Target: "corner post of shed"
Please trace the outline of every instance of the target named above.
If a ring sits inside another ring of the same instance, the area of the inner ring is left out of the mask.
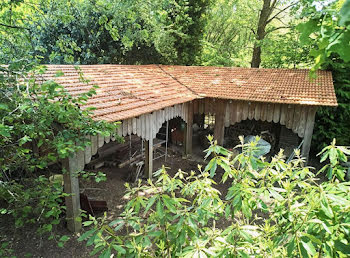
[[[304,142],[302,146],[301,155],[306,158],[306,162],[308,161],[310,148],[311,147],[311,143],[313,131],[315,120],[315,116],[317,109],[317,107],[311,106],[313,107],[309,107],[306,122],[304,136]]]
[[[79,185],[78,172],[80,172],[79,160],[80,155],[76,153],[71,157],[65,158],[63,161],[63,168],[66,170],[63,176],[64,182],[64,192],[69,195],[65,197],[66,211],[67,228],[72,232],[78,233],[81,230],[82,226],[80,215],[80,194]]]
[[[225,106],[226,102],[224,100],[218,99],[216,104],[215,107],[215,116],[214,135],[214,139],[217,140],[217,144],[222,146],[224,142],[224,133],[225,127],[224,123],[225,115]]]
[[[193,103],[192,101],[188,103],[187,102],[188,107],[187,112],[188,112],[187,117],[187,121],[185,133],[185,155],[187,155],[187,156],[192,154],[192,147],[193,129]]]
[[[147,138],[145,139],[149,138],[145,145],[145,175],[150,179],[152,179],[153,173],[153,133],[154,121],[151,119],[154,118],[152,115],[148,115],[146,118],[146,130]]]
[[[150,140],[146,141],[145,148],[145,173],[146,177],[152,179],[153,169],[153,139],[148,139]]]

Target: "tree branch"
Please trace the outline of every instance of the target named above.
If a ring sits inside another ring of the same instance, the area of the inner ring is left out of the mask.
[[[31,29],[28,28],[19,26],[11,25],[0,23],[0,27],[1,26],[9,28],[20,29],[24,29],[29,31]]]
[[[289,5],[286,7],[282,9],[269,19],[267,20],[266,24],[268,24],[279,15],[288,9],[297,4],[298,3],[294,3],[290,5]]]
[[[292,27],[290,26],[280,26],[282,27],[277,27],[269,30],[265,32],[265,36],[270,33],[277,30],[282,29],[288,29]]]

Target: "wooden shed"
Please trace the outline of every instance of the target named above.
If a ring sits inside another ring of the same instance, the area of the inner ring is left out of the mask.
[[[147,175],[152,178],[153,166],[153,140],[163,123],[175,117],[181,117],[186,123],[186,153],[191,155],[192,147],[192,133],[193,115],[198,114],[210,114],[215,116],[214,138],[222,145],[224,137],[224,128],[244,120],[252,119],[283,124],[303,139],[302,154],[307,158],[309,153],[314,123],[315,114],[319,106],[337,106],[331,72],[327,71],[318,71],[316,79],[310,79],[308,70],[288,69],[229,68],[219,67],[140,65],[83,65],[79,68],[89,83],[81,81],[79,71],[72,65],[47,65],[47,71],[43,76],[43,80],[52,79],[64,86],[73,96],[88,91],[92,85],[98,85],[97,94],[88,100],[87,104],[80,108],[95,107],[93,118],[97,120],[116,121],[123,122],[117,134],[124,136],[134,134],[147,141],[146,155],[145,160]],[[77,153],[64,162],[65,167],[71,173],[65,175],[65,191],[73,194],[66,198],[68,226],[72,231],[79,231],[82,224],[73,218],[79,216],[79,185],[78,180],[72,173],[83,169],[85,164],[89,163],[92,155],[96,154],[98,148],[114,139],[110,137],[95,136],[91,138],[92,144],[83,152]],[[55,77],[56,71],[62,71],[65,76]]]

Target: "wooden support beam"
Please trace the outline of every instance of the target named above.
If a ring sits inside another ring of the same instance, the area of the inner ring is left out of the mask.
[[[308,109],[306,122],[304,134],[304,141],[301,152],[302,156],[306,158],[306,162],[308,160],[312,137],[314,125],[316,110],[317,112],[317,107],[309,107]]]
[[[153,169],[153,138],[149,138],[151,139],[145,143],[145,174],[148,178],[152,179]]]
[[[218,145],[220,145],[222,146],[224,142],[224,133],[225,125],[224,127],[225,109],[225,105],[227,103],[223,100],[217,100],[215,107],[215,118],[214,135],[214,139],[217,140]]]
[[[187,119],[187,123],[185,133],[185,155],[191,155],[192,153],[192,147],[193,125],[193,110],[194,106],[193,102],[189,102],[188,104],[187,102],[188,107],[187,112],[188,110]]]
[[[64,189],[65,193],[70,194],[65,197],[67,226],[70,231],[75,233],[81,231],[82,225],[80,215],[80,199],[79,182],[77,174],[81,168],[80,164],[79,166],[78,155],[74,153],[74,156],[67,158],[63,160],[63,167],[66,171],[63,176],[64,180]]]

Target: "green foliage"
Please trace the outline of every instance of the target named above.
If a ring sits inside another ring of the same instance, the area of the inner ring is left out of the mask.
[[[236,147],[242,148],[242,152],[233,158],[232,153],[213,142],[207,151],[207,156],[214,155],[205,169],[198,167],[199,172],[186,173],[181,170],[171,178],[164,167],[157,172],[157,182],[149,181],[132,188],[127,185],[128,190],[126,196],[129,200],[120,218],[107,224],[106,218],[98,219],[92,218],[84,224],[92,227],[79,238],[86,241],[88,246],[94,245],[93,255],[98,253],[101,257],[107,257],[113,253],[119,256],[136,257],[272,257],[315,257],[316,255],[328,257],[347,257],[350,253],[350,219],[348,215],[350,211],[350,183],[340,182],[333,176],[333,181],[318,183],[314,173],[304,166],[304,160],[296,152],[296,158],[286,165],[282,151],[269,162],[262,158],[255,158],[253,154],[256,149],[256,141],[245,145],[241,139],[242,144]],[[222,197],[220,192],[214,187],[216,183],[212,178],[217,172],[218,166],[223,172],[221,182],[229,182],[230,186],[226,195]],[[342,149],[334,146],[324,151],[332,156],[330,164],[338,164],[343,158]],[[337,155],[330,154],[334,148],[337,150]]]
[[[201,51],[202,30],[206,22],[205,12],[212,0],[181,0],[143,1],[119,0],[115,1],[103,0],[95,1],[81,0],[32,0],[32,4],[22,1],[9,2],[5,5],[0,6],[0,18],[4,17],[4,24],[0,26],[6,33],[16,32],[11,35],[6,35],[6,40],[1,45],[13,55],[0,55],[0,60],[10,61],[15,52],[17,58],[22,55],[42,56],[42,63],[71,63],[86,64],[107,63],[142,64],[156,63],[194,64]],[[7,27],[18,24],[25,29],[21,30]],[[17,11],[8,20],[8,13],[12,13],[13,8]],[[18,48],[25,47],[20,51],[16,52],[12,43]]]
[[[1,218],[7,217],[14,227],[21,227],[30,224],[37,228],[38,233],[48,235],[50,239],[57,238],[58,246],[63,246],[64,242],[68,241],[68,236],[57,237],[54,229],[60,222],[65,208],[62,204],[65,195],[62,188],[62,180],[49,180],[50,172],[50,165],[55,165],[61,170],[60,161],[73,153],[83,149],[91,143],[85,136],[100,134],[109,135],[116,131],[116,124],[91,120],[92,110],[80,108],[95,92],[96,86],[92,86],[90,91],[73,97],[64,88],[53,81],[41,81],[40,75],[45,72],[45,67],[28,64],[27,59],[17,62],[13,62],[6,66],[0,66],[0,168],[1,172],[0,183],[0,201],[1,205],[0,214]],[[106,179],[102,172],[95,175],[96,182]],[[81,74],[81,82],[89,83]],[[57,77],[63,74],[57,73]]]
[[[203,47],[203,52],[201,58],[202,65],[237,66],[249,66],[251,51],[248,46],[251,46],[254,36],[251,29],[257,22],[258,18],[258,14],[257,7],[261,7],[261,1],[250,1],[242,0],[238,1],[226,0],[218,0],[208,12],[208,22],[204,30]]]
[[[342,146],[338,146],[334,145],[336,144],[335,138],[331,145],[324,148],[318,155],[322,155],[321,158],[321,163],[325,161],[328,157],[330,163],[324,166],[319,172],[320,173],[324,172],[325,170],[327,173],[327,178],[330,180],[335,178],[335,177],[344,182],[346,174],[346,169],[340,165],[343,163],[345,163],[349,160],[346,157],[350,155],[350,151],[344,147]]]
[[[349,77],[350,69],[350,65],[345,63],[337,58],[332,58],[332,61],[328,62],[326,69],[332,71],[336,95],[338,103],[338,107],[334,108],[326,107],[322,107],[318,110],[315,121],[315,127],[312,144],[313,144],[313,149],[319,151],[335,138],[336,138],[339,145],[350,146],[349,130],[350,126],[350,82]]]
[[[94,121],[90,116],[93,112],[88,109],[82,109],[78,106],[86,103],[87,99],[94,94],[96,86],[92,86],[91,90],[73,98],[64,88],[53,81],[46,81],[40,84],[36,81],[45,70],[45,67],[39,67],[27,72],[23,62],[10,64],[8,67],[1,67],[0,84],[0,117],[1,115],[0,130],[1,137],[0,142],[0,167],[2,171],[12,173],[24,171],[30,172],[40,169],[44,169],[49,165],[79,150],[83,150],[89,141],[86,137],[87,135],[108,134],[115,129],[116,125],[103,122]]]
[[[18,183],[14,181],[8,182],[1,182],[0,193],[0,201],[7,204],[7,207],[1,209],[1,215],[11,215],[15,220],[15,227],[22,227],[26,224],[35,224],[39,225],[38,230],[40,234],[51,232],[54,226],[60,224],[60,217],[65,208],[62,204],[64,196],[62,184],[60,183],[52,183],[44,176],[40,176],[34,179],[23,179],[21,183]]]
[[[350,19],[349,15],[350,11],[350,0],[339,0],[337,1],[330,1],[327,3],[319,4],[320,11],[318,10],[313,1],[305,1],[302,15],[308,18],[306,22],[299,25],[299,29],[302,33],[300,39],[303,44],[314,44],[315,48],[310,53],[315,59],[313,70],[319,69],[329,58],[333,54],[337,54],[340,58],[346,62],[350,62]]]
[[[299,39],[299,34],[293,26],[287,32],[270,35],[265,41],[263,45],[262,61],[261,66],[268,68],[302,68],[309,67],[313,60],[309,55],[311,47],[308,45],[301,46]]]

